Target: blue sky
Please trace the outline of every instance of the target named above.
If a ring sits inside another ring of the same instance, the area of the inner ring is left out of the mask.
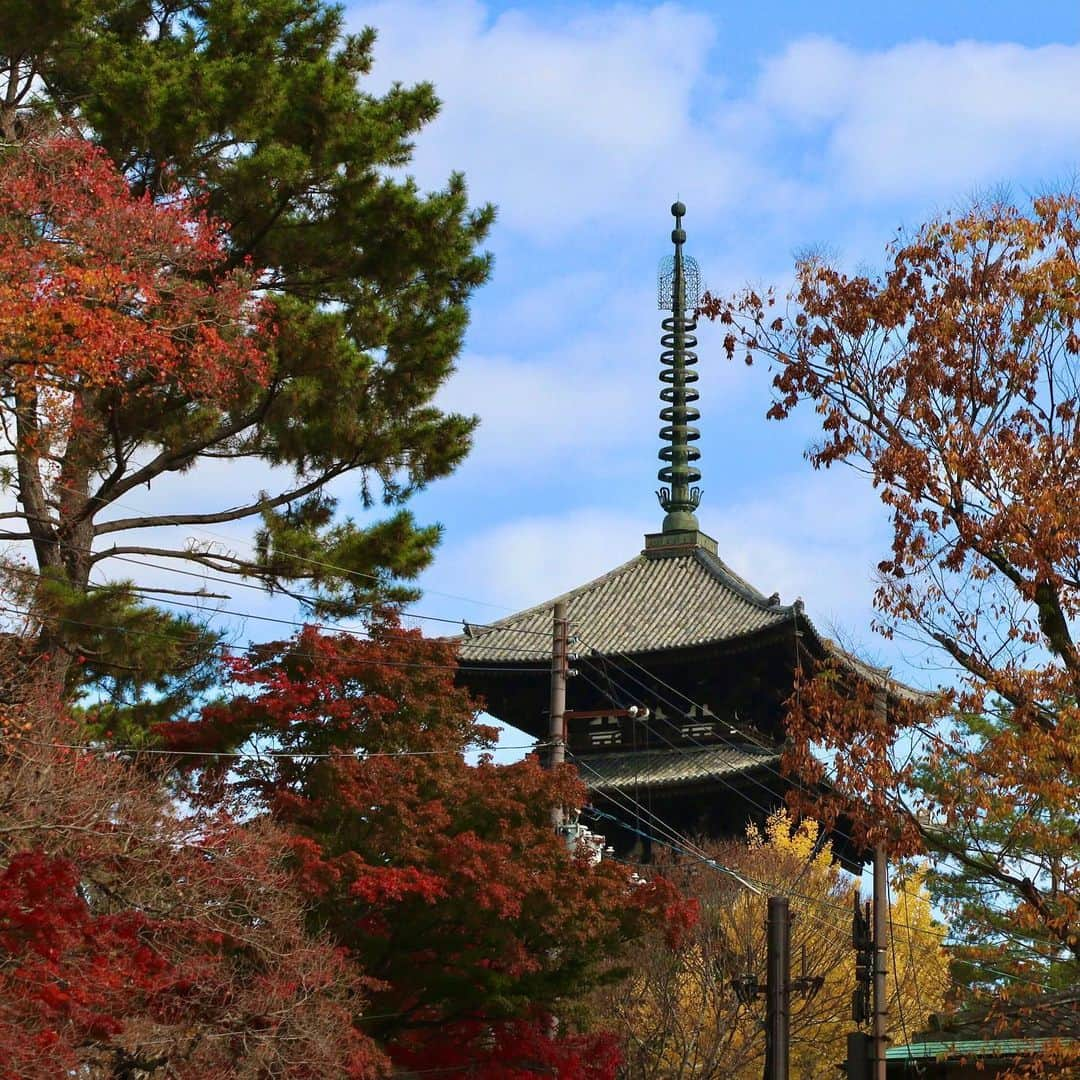
[[[846,267],[878,266],[889,238],[989,187],[1008,186],[1016,196],[1074,183],[1080,151],[1080,4],[982,2],[682,4],[496,3],[483,0],[388,0],[347,5],[349,24],[379,29],[372,93],[396,81],[432,80],[445,105],[417,142],[413,170],[423,187],[438,187],[455,168],[466,173],[474,200],[498,204],[493,281],[476,295],[466,347],[441,403],[482,418],[474,452],[455,475],[434,485],[412,503],[420,520],[442,522],[445,536],[417,611],[480,621],[549,598],[632,557],[663,518],[656,501],[659,320],[655,299],[656,262],[669,251],[670,205],[677,195],[687,203],[688,246],[713,291],[788,282],[796,252],[824,248]],[[716,328],[703,326],[699,338],[704,500],[698,517],[729,563],[764,592],[802,598],[818,626],[920,686],[940,678],[937,659],[871,632],[872,569],[889,544],[886,516],[866,483],[844,469],[815,474],[802,457],[816,430],[812,413],[778,424],[767,420],[770,372],[723,359]],[[201,468],[197,494],[186,477],[155,485],[154,500],[195,499],[218,507],[266,481],[222,467]],[[241,592],[233,607],[293,618],[283,601]],[[248,621],[236,636],[266,638],[283,628]],[[221,526],[220,544],[244,543],[250,528]],[[343,509],[361,514],[354,492],[342,488]]]
[[[432,487],[413,504],[421,519],[442,521],[446,539],[426,584],[425,611],[477,620],[548,598],[631,557],[662,518],[656,500],[658,314],[654,298],[656,263],[669,250],[670,204],[677,194],[687,203],[688,246],[713,290],[787,282],[796,252],[823,247],[846,266],[877,265],[890,237],[986,188],[1005,184],[1017,195],[1072,182],[1080,156],[1080,6],[1001,3],[520,4],[457,0],[396,0],[348,5],[350,23],[379,29],[372,88],[430,78],[444,101],[443,113],[417,141],[414,167],[421,184],[435,187],[452,168],[466,172],[474,198],[498,203],[493,281],[476,297],[467,345],[442,401],[483,420],[473,455],[455,476]],[[704,498],[699,517],[733,567],[765,591],[803,597],[817,624],[922,684],[938,673],[917,674],[927,657],[871,633],[872,568],[888,545],[887,521],[873,494],[859,478],[841,470],[815,474],[802,457],[815,432],[812,414],[781,424],[767,421],[769,372],[724,361],[715,327],[700,333]],[[476,598],[493,608],[440,595]]]

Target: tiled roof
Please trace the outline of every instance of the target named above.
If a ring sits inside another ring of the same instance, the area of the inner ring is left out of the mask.
[[[937,1041],[950,1040],[981,1040],[1014,1037],[1068,1037],[1080,1041],[1080,987],[1073,986],[1056,992],[1014,997],[1006,1001],[994,1000],[987,1004],[961,1012],[933,1017],[934,1026],[930,1031],[916,1035],[916,1040]]]
[[[1071,1043],[1075,1041],[1070,1038],[1056,1041],[1050,1038],[1029,1038],[1021,1039],[965,1040],[929,1042],[915,1042],[903,1045],[890,1047],[885,1052],[888,1061],[929,1059],[938,1060],[960,1057],[975,1059],[984,1058],[1007,1059],[1022,1055],[1037,1054],[1059,1042]]]
[[[752,745],[733,746],[732,745],[698,748],[662,748],[620,753],[608,753],[589,755],[571,755],[571,760],[578,768],[580,776],[590,789],[599,792],[622,788],[649,787],[653,789],[695,782],[704,782],[745,772],[761,767],[778,768],[780,755],[773,751]]]
[[[608,573],[557,598],[488,625],[470,627],[470,635],[461,640],[461,659],[468,662],[521,662],[529,647],[544,648],[551,633],[553,607],[557,600],[567,601],[569,619],[583,648],[605,653],[657,651],[736,639],[792,621],[799,609],[797,605],[783,605],[759,592],[734,573],[720,558],[698,545],[662,554],[654,552],[641,554]]]

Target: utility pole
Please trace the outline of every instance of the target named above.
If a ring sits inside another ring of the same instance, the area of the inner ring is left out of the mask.
[[[874,848],[873,871],[873,940],[874,958],[873,981],[873,1021],[872,1032],[873,1054],[873,1080],[886,1080],[887,1063],[886,1054],[888,1039],[886,1032],[888,1009],[888,1001],[886,987],[887,910],[887,865],[885,847],[880,843]]]
[[[884,845],[878,843],[873,852],[873,902],[862,906],[858,894],[854,898],[852,943],[856,953],[856,984],[852,999],[852,1020],[861,1027],[870,1022],[871,1035],[858,1030],[847,1036],[846,1080],[885,1080],[887,1071],[887,1034],[888,1001],[886,987],[886,959],[888,912],[887,895],[887,865]]]
[[[802,969],[800,977],[791,980],[790,938],[791,920],[788,897],[771,895],[767,900],[766,977],[765,993],[766,1003],[765,1033],[766,1037],[764,1080],[789,1080],[790,1000],[793,992],[811,1001],[825,983],[823,976],[809,975],[806,970],[805,945],[802,954]],[[748,951],[746,975],[732,980],[732,988],[740,1005],[751,1005],[762,995],[762,987],[752,968],[752,960]]]
[[[766,1048],[766,1056],[764,1080],[789,1080],[790,1001],[790,915],[788,898],[783,896],[769,896],[767,912]]]
[[[861,1028],[872,1018],[872,987],[875,962],[875,953],[872,932],[872,910],[869,901],[864,907],[857,892],[853,897],[852,944],[856,955],[855,978],[855,988],[852,995],[852,1019]],[[872,1080],[872,1037],[861,1030],[847,1034],[846,1080]]]
[[[549,719],[549,749],[548,758],[549,768],[553,769],[565,762],[565,713],[568,660],[568,632],[567,605],[565,601],[559,601],[554,604]],[[562,823],[562,810],[557,807],[552,812],[553,823],[557,829]]]

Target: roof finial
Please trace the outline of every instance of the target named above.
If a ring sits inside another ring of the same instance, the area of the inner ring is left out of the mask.
[[[663,533],[699,530],[695,512],[701,499],[701,489],[695,485],[702,475],[693,463],[700,459],[700,450],[692,445],[701,435],[693,424],[701,415],[692,403],[698,400],[700,393],[691,385],[699,379],[694,369],[698,357],[692,350],[698,344],[693,332],[698,324],[694,313],[700,298],[700,272],[697,262],[682,252],[686,237],[681,221],[687,210],[682,202],[676,202],[670,207],[676,223],[671,235],[675,253],[661,261],[658,277],[658,299],[660,308],[672,314],[662,320],[661,387],[660,398],[665,403],[659,414],[661,421],[660,437],[666,443],[658,454],[664,464],[657,476],[664,485],[656,493],[665,513]]]

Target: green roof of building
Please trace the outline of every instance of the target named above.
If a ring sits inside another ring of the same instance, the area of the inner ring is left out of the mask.
[[[636,786],[654,789],[697,782],[707,782],[734,775],[742,775],[759,768],[778,769],[780,755],[775,751],[752,745],[726,745],[704,748],[674,747],[584,755],[571,754],[569,759],[578,767],[580,776],[590,789],[599,793],[621,789],[631,790]]]
[[[886,1054],[888,1061],[919,1060],[938,1060],[963,1057],[984,1060],[988,1058],[1004,1059],[1041,1052],[1052,1045],[1060,1045],[1073,1042],[1073,1039],[1055,1040],[1048,1038],[1020,1038],[1014,1039],[965,1040],[918,1042],[888,1048]]]

